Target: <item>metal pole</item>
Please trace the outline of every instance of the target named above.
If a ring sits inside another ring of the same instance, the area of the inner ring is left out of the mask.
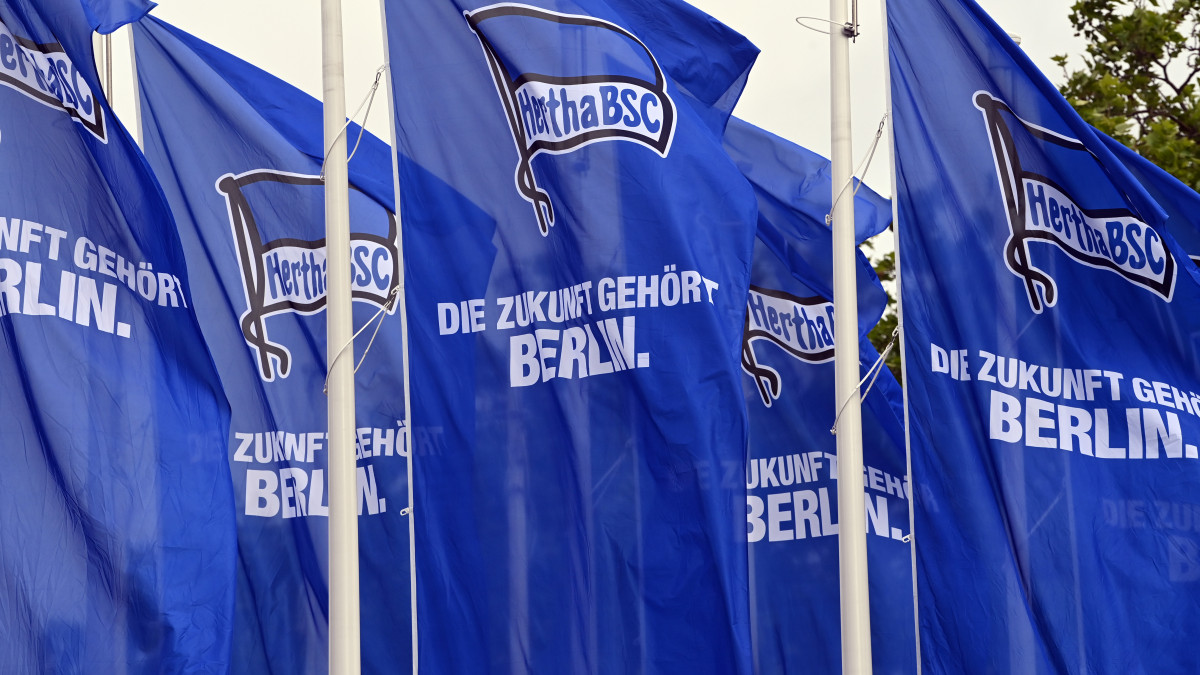
[[[830,18],[834,25],[830,33],[832,120],[831,172],[834,207],[832,212],[835,322],[835,372],[837,405],[842,407],[837,427],[840,595],[841,601],[842,673],[855,675],[872,673],[866,542],[866,518],[864,497],[860,395],[858,385],[860,379],[853,198],[853,188],[842,190],[853,179],[849,71],[849,46],[858,26],[847,22],[846,0],[830,0]]]
[[[128,40],[130,69],[132,81],[133,135],[139,147],[145,150],[141,104],[140,81],[137,70],[136,48],[132,24],[120,28],[127,36]]]
[[[915,525],[915,503],[918,493],[913,475],[910,412],[908,393],[907,352],[907,341],[904,317],[904,303],[902,253],[900,245],[901,229],[908,224],[900,222],[895,130],[895,117],[892,99],[890,60],[890,45],[887,0],[880,0],[880,13],[884,20],[884,29],[882,33],[884,62],[883,67],[886,110],[889,117],[888,130],[889,151],[891,158],[891,184],[896,290],[896,309],[901,357],[901,375],[904,406],[905,456],[909,490],[908,494],[910,563],[912,587],[915,663],[915,675],[922,675],[917,562],[916,556],[917,536]]]
[[[325,166],[325,202],[327,261],[327,367],[329,371],[328,391],[329,559],[329,672],[333,675],[357,675],[361,672],[358,549],[358,528],[357,524],[354,398],[350,250],[347,153],[346,139],[342,132],[345,116],[342,16],[340,0],[322,0],[324,136],[327,155]],[[343,348],[351,350],[348,357],[337,358]]]
[[[395,91],[395,75],[391,68],[390,51],[387,26],[386,0],[380,0],[380,14],[386,63],[388,67],[388,93],[389,129],[392,152],[393,185],[396,215],[398,224],[397,247],[399,258],[399,281],[398,308],[401,324],[403,362],[402,371],[405,420],[405,438],[408,508],[410,603],[410,633],[412,656],[412,674],[417,675],[419,671],[419,642],[418,602],[415,513],[414,460],[414,430],[412,410],[410,356],[405,277],[406,269],[404,254],[399,163],[399,140],[396,130]]]
[[[112,34],[110,33],[102,36],[104,68],[104,79],[103,86],[110,108],[114,107],[113,77],[112,52]]]

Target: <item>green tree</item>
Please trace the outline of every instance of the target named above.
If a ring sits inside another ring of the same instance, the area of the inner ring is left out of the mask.
[[[1088,41],[1082,69],[1069,70],[1066,55],[1054,57],[1067,78],[1060,90],[1084,119],[1196,189],[1200,189],[1200,109],[1196,82],[1200,75],[1200,0],[1077,0],[1069,17],[1077,35]]]
[[[898,324],[898,317],[895,310],[895,301],[889,291],[889,302],[882,318],[869,334],[868,338],[877,350],[882,353],[891,339]],[[873,265],[876,272],[881,281],[890,286],[890,282],[895,282],[895,251],[890,251],[875,261]],[[902,381],[900,348],[899,339],[885,361],[885,365],[892,371],[898,381]]]

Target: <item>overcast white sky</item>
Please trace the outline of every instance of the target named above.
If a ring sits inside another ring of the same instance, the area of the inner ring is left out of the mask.
[[[747,36],[762,51],[735,115],[827,156],[829,152],[829,38],[795,23],[795,16],[828,17],[830,4],[825,0],[690,0],[695,5]],[[320,0],[160,0],[154,15],[263,68],[319,97],[321,92]],[[1075,38],[1067,17],[1073,0],[978,0],[1003,28],[1022,37],[1022,46],[1054,83],[1062,80],[1059,69],[1049,60],[1055,54],[1079,55],[1084,46]],[[851,51],[854,143],[854,157],[863,157],[885,110],[883,32],[880,0],[860,0],[859,17],[862,34]],[[346,53],[347,107],[352,112],[369,89],[375,71],[383,62],[382,32],[377,0],[347,0],[343,2]],[[881,194],[890,194],[890,161],[886,153],[877,154],[865,179]],[[367,127],[387,140],[386,109],[377,106]],[[118,80],[115,95],[119,114],[126,110],[132,99]],[[115,43],[117,72],[128,68],[124,41]]]

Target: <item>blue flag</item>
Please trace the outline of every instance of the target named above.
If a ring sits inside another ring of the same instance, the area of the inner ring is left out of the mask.
[[[1200,620],[1200,539],[1196,532],[1194,487],[1200,477],[1200,383],[1194,337],[1200,333],[1200,293],[1192,266],[1164,227],[1165,213],[1008,37],[971,0],[924,0],[888,4],[897,164],[900,244],[914,482],[921,652],[926,672],[1194,672],[1200,665],[1192,637]]]
[[[757,50],[740,36],[683,3],[621,0],[519,4],[444,1],[385,3],[396,100],[412,349],[414,427],[437,435],[442,444],[415,460],[419,632],[422,672],[747,673],[751,670],[743,476],[746,429],[738,367],[756,210],[753,192],[721,148],[721,134]]]
[[[837,461],[835,437],[830,433],[840,405],[835,398],[832,350],[817,353],[803,349],[806,334],[811,341],[810,317],[832,318],[834,304],[798,281],[790,268],[762,244],[757,248],[747,315],[744,370],[745,403],[750,421],[749,457],[746,475],[755,671],[761,673],[841,673],[838,571]],[[875,673],[916,672],[910,554],[906,539],[909,528],[908,501],[900,386],[885,366],[865,399],[862,406],[873,660]],[[862,341],[860,358],[864,375],[879,357],[870,343]],[[770,371],[776,389],[763,388],[764,371]],[[785,329],[802,321],[807,325],[796,335]]]
[[[779,260],[784,261],[795,276],[815,293],[826,298],[833,298],[832,231],[825,218],[831,210],[832,195],[830,162],[819,155],[737,118],[731,118],[723,138],[724,148],[754,189],[759,208],[757,237]],[[859,252],[855,258],[858,295],[859,330],[863,337],[873,329],[885,310],[888,298],[868,260]],[[860,243],[886,229],[892,220],[891,203],[866,186],[852,195],[848,190],[845,197],[855,199],[855,239]],[[817,351],[833,349],[831,341],[818,345]],[[832,323],[818,332],[833,335]]]
[[[179,223],[205,339],[216,360],[233,412],[226,447],[237,499],[238,567],[234,668],[236,672],[324,673],[328,666],[327,495],[325,258],[320,102],[256,68],[155,19],[149,17],[134,26],[147,155],[160,176]],[[342,357],[358,363],[356,402],[362,644],[364,669],[375,672],[404,671],[410,661],[409,618],[408,524],[401,512],[407,501],[400,323],[394,301],[399,281],[398,224],[392,210],[391,154],[383,142],[365,135],[351,163],[350,211],[355,325],[380,322],[369,352],[365,345],[375,328]],[[360,131],[356,124],[346,131],[354,144]]]
[[[831,162],[826,158],[739,119],[731,118],[724,136],[726,149],[755,186],[759,196],[761,210],[791,213],[810,223],[828,226],[825,219],[830,210],[832,189]],[[855,241],[860,244],[885,230],[892,222],[891,203],[855,178],[853,187],[847,187],[843,198],[855,198]]]
[[[832,233],[824,219],[833,202],[828,160],[740,120],[731,119],[725,135],[725,148],[754,187],[760,204],[759,225],[743,341],[743,385],[750,426],[746,480],[755,673],[841,673],[838,576],[836,439],[830,432],[838,412],[833,373]],[[899,673],[915,672],[915,638],[912,613],[910,552],[905,540],[909,525],[901,391],[891,372],[884,367],[863,402],[865,477],[874,672]],[[887,295],[862,254],[858,254],[859,322],[863,336],[875,326]],[[856,230],[879,232],[891,221],[890,202],[864,187],[855,198]],[[865,337],[860,344],[864,375],[879,357]]]
[[[109,34],[126,24],[134,22],[140,19],[158,5],[148,0],[81,0],[91,27],[101,34]]]
[[[6,672],[121,672],[125,673],[218,672],[229,666],[235,548],[232,492],[222,447],[229,414],[216,373],[197,326],[182,255],[168,208],[137,148],[105,104],[93,63],[91,26],[78,0],[7,1],[0,3],[0,225],[0,449],[5,469],[0,474],[0,660]]]

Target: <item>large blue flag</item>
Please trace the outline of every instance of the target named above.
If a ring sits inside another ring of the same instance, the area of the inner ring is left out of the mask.
[[[1166,232],[1162,210],[1008,37],[971,0],[911,0],[888,4],[898,183],[900,245],[916,522],[915,526],[922,658],[926,672],[1196,672],[1200,666],[1194,638],[1200,637],[1200,553],[1195,486],[1200,478],[1200,376],[1194,343],[1200,331],[1200,289],[1185,254]]]
[[[215,358],[234,413],[226,445],[236,492],[239,547],[234,670],[238,672],[324,673],[328,664],[327,495],[325,265],[321,103],[256,68],[151,17],[134,26],[147,155],[159,174],[178,220],[206,341]],[[391,155],[385,143],[366,135],[352,160],[350,202],[356,326],[382,321],[342,357],[359,364],[356,401],[363,663],[370,672],[405,671],[410,661],[409,619],[408,524],[402,513],[407,497],[400,324],[394,301],[399,281],[398,224],[392,213]],[[360,133],[356,125],[347,130],[353,144]]]
[[[752,191],[720,147],[723,126],[757,51],[741,37],[681,2],[600,1],[512,3],[396,1],[385,2],[397,111],[412,350],[414,426],[438,432],[442,446],[415,461],[419,628],[422,672],[747,673],[751,668],[743,482],[746,429],[738,367],[756,210]]]
[[[755,673],[841,673],[839,573],[836,439],[830,432],[838,412],[833,367],[832,232],[823,218],[833,203],[828,160],[735,118],[730,120],[724,139],[725,148],[754,187],[760,204],[759,225],[743,341],[743,384],[750,427],[746,478]],[[874,672],[905,673],[916,671],[910,550],[905,542],[909,527],[908,496],[900,386],[885,367],[862,403],[869,568]],[[887,299],[879,281],[860,252],[858,270],[860,330],[863,336],[873,328]],[[855,198],[856,230],[880,232],[891,220],[890,202],[864,187]],[[864,337],[860,356],[864,373],[874,365],[879,355]]]
[[[0,479],[0,661],[5,672],[113,673],[219,672],[229,668],[235,546],[232,493],[223,447],[229,416],[216,373],[197,326],[182,255],[166,203],[128,134],[116,123],[102,96],[93,64],[91,23],[78,0],[0,1],[0,135],[0,412],[0,452],[4,466]]]

